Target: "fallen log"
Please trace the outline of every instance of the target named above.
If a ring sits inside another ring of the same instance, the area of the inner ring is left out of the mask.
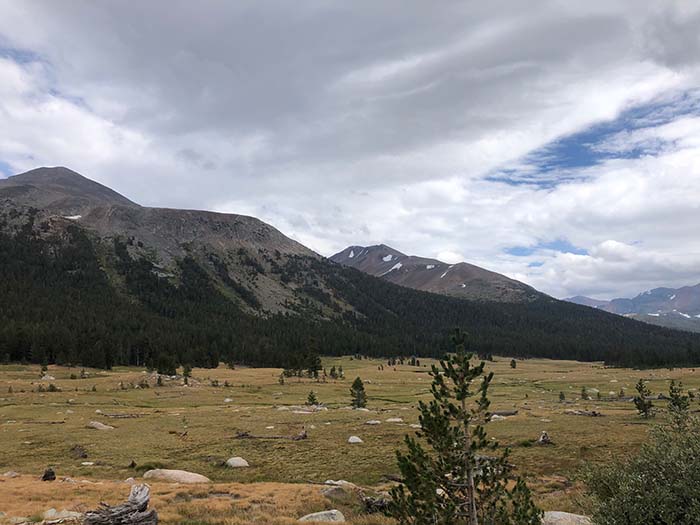
[[[250,433],[246,431],[240,431],[232,438],[237,439],[288,439],[294,441],[298,441],[303,440],[308,438],[308,433],[303,429],[299,434],[291,436],[275,435],[268,436],[256,435]]]
[[[121,419],[140,418],[144,416],[146,414],[128,414],[108,413],[102,413],[101,415],[108,418]]]
[[[84,525],[157,525],[158,521],[158,516],[155,509],[147,510],[150,498],[150,489],[148,485],[143,484],[132,486],[128,500],[124,503],[116,506],[111,506],[105,503],[101,503],[99,509],[94,511],[89,511],[85,515]]]

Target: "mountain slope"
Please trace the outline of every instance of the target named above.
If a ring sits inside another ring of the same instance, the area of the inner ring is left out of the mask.
[[[324,259],[254,217],[142,207],[63,168],[43,172],[40,181],[22,175],[0,182],[0,298],[9,308],[0,308],[0,360],[73,363],[95,366],[119,364],[148,365],[170,370],[177,362],[210,367],[221,360],[264,366],[302,367],[312,354],[440,355],[449,348],[449,334],[457,326],[470,332],[470,348],[480,353],[593,360],[642,365],[700,362],[700,337],[650,326],[599,311],[537,295],[527,302],[472,301],[410,289]]]
[[[608,312],[639,320],[647,323],[679,329],[700,332],[700,284],[693,286],[687,286],[675,289],[671,288],[658,288],[641,293],[632,299],[619,298],[608,301],[603,301],[580,296],[564,299],[567,301],[596,308]]]
[[[424,291],[476,300],[486,300],[506,302],[522,302],[532,300],[542,295],[529,286],[504,276],[467,263],[448,264],[434,259],[406,255],[384,244],[366,247],[360,246],[351,246],[331,257],[332,261],[355,268],[374,276],[382,278],[399,285]]]

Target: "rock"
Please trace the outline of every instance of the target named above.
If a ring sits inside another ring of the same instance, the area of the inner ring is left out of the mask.
[[[75,445],[70,449],[70,453],[73,458],[76,459],[86,459],[88,456],[87,452],[83,446],[79,445]]]
[[[97,414],[101,414],[103,413],[102,410],[98,409],[96,409],[95,412]]]
[[[225,398],[224,401],[224,403],[231,403],[234,401],[230,398]]]
[[[402,423],[403,421],[403,419],[399,417],[394,417],[384,420],[388,423]]]
[[[348,443],[353,444],[358,444],[363,443],[363,440],[361,439],[357,436],[350,436],[348,440]]]
[[[20,474],[18,472],[14,471],[8,471],[3,474],[3,477],[11,478],[15,478],[20,476]]]
[[[365,412],[369,412],[370,410],[366,408],[361,407],[359,408],[355,408],[354,410]]]
[[[165,469],[155,469],[148,471],[143,475],[144,479],[149,479],[179,483],[208,483],[212,481],[210,479],[202,475],[181,470]]]
[[[229,467],[232,468],[240,468],[249,467],[249,463],[244,459],[240,457],[231,457],[231,458],[227,460],[225,464]]]
[[[130,485],[132,485],[136,484],[136,480],[132,477],[129,477],[123,482]]]
[[[543,525],[591,525],[592,523],[589,517],[564,512],[552,511],[548,511],[544,513]]]
[[[550,438],[547,432],[542,430],[541,434],[536,443],[539,445],[552,445],[553,443]]]
[[[415,424],[416,423],[408,425],[412,428],[416,429],[420,429],[423,427],[419,424]]]
[[[56,479],[56,475],[52,468],[48,467],[44,472],[41,478],[42,481],[53,481]]]
[[[90,428],[98,430],[113,430],[114,428],[113,426],[107,425],[100,422],[94,421],[90,421],[85,427]]]
[[[321,494],[325,497],[330,499],[341,498],[345,496],[346,492],[344,488],[340,486],[328,486],[330,487],[325,487],[321,489]]]
[[[365,422],[366,425],[377,425],[381,424],[381,421],[377,420],[370,420]]]
[[[506,419],[506,418],[507,417],[496,414],[494,414],[490,417],[490,421],[493,422],[498,421],[502,421]]]
[[[345,480],[329,480],[324,481],[325,485],[336,486],[342,487],[347,490],[355,490],[359,488],[358,486],[353,483],[349,482]]]
[[[84,461],[86,462],[81,462],[81,465],[84,466],[92,466],[96,463],[89,461]]]
[[[32,523],[32,519],[25,517],[11,517],[7,519],[7,523],[14,525],[25,524]]]
[[[75,518],[76,519],[82,518],[82,514],[78,512],[69,511],[65,509],[59,512],[52,508],[45,512],[43,516],[45,520],[59,520]]]
[[[346,522],[344,515],[340,511],[336,510],[329,510],[320,512],[309,514],[303,517],[298,520],[300,522]]]

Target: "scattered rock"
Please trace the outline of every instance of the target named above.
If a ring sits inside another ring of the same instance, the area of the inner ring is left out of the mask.
[[[496,414],[494,414],[490,417],[490,421],[493,422],[498,421],[502,421],[506,419],[506,418],[507,417]]]
[[[370,410],[366,408],[362,408],[363,407],[359,408],[354,408],[354,410],[365,412],[369,412]]]
[[[353,444],[358,444],[363,443],[363,440],[361,439],[357,436],[350,436],[348,440],[348,443]]]
[[[167,481],[177,483],[208,483],[212,481],[210,479],[202,475],[181,470],[167,469],[155,469],[148,471],[143,475],[144,479],[151,479],[163,481]]]
[[[244,459],[240,457],[231,457],[231,458],[227,460],[225,464],[229,467],[232,468],[240,468],[249,467],[249,463]]]
[[[78,519],[82,518],[82,514],[78,512],[69,511],[65,509],[59,512],[52,508],[45,512],[43,516],[45,520],[57,520],[74,519]]]
[[[381,421],[377,420],[370,420],[365,422],[366,425],[377,425],[381,424]]]
[[[95,412],[97,414],[101,414],[103,413],[102,410],[98,409],[96,409]]]
[[[517,415],[518,414],[518,410],[503,410],[501,411],[496,411],[492,412],[492,415],[496,415],[505,417]]]
[[[86,462],[81,462],[81,465],[84,466],[91,466],[95,465],[95,463],[90,461],[84,461]]]
[[[41,479],[43,481],[53,481],[56,479],[56,475],[53,469],[49,467],[44,472]]]
[[[115,428],[112,426],[103,424],[103,423],[95,421],[92,421],[87,424],[87,428],[90,428],[98,430],[112,430]]]
[[[224,401],[224,403],[231,403],[234,401],[230,398],[225,398]]]
[[[553,443],[550,438],[547,432],[542,430],[541,434],[536,443],[539,445],[552,445]]]
[[[584,416],[593,417],[602,417],[602,414],[600,412],[593,410],[591,411],[575,409],[568,409],[563,412],[568,415]]]
[[[420,429],[423,427],[419,424],[415,424],[416,423],[408,425],[412,428],[416,429]]]
[[[15,478],[20,476],[20,474],[18,472],[14,471],[8,471],[3,474],[3,477],[11,478]]]
[[[132,485],[136,484],[136,480],[132,477],[128,477],[124,482],[125,483]]]
[[[47,374],[41,377],[42,382],[43,381],[51,381],[55,380],[55,377]]]
[[[399,417],[393,417],[385,420],[388,423],[403,423],[403,419]]]
[[[344,488],[340,486],[329,486],[321,488],[321,494],[325,497],[330,499],[341,498],[345,496],[346,492]]]
[[[349,482],[345,480],[329,480],[324,481],[324,485],[337,486],[341,487],[347,490],[355,490],[359,488],[358,486],[353,483]]]
[[[298,520],[300,522],[346,522],[344,515],[340,511],[336,510],[329,510],[320,512],[309,514],[303,517]]]
[[[565,512],[552,511],[548,511],[544,513],[543,525],[592,525],[591,519],[585,516],[573,514]]]
[[[84,459],[88,457],[87,450],[86,452],[85,448],[80,445],[74,445],[70,450],[70,452],[71,456],[75,459]]]

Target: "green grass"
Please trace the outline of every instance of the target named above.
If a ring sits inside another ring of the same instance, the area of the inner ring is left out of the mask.
[[[119,382],[137,384],[150,376],[134,368],[117,368],[109,372],[89,370],[89,378],[70,380],[80,369],[49,367],[61,392],[38,393],[40,371],[38,366],[0,366],[0,472],[11,470],[38,476],[51,464],[59,477],[117,480],[139,476],[149,468],[179,468],[204,474],[217,482],[302,482],[344,479],[363,485],[378,485],[388,476],[398,474],[394,452],[417,419],[417,400],[429,398],[429,367],[389,366],[378,360],[324,359],[324,367],[343,365],[345,380],[321,382],[290,377],[283,386],[278,384],[279,369],[194,369],[192,387],[181,386],[181,381],[166,381],[163,387],[120,390]],[[639,377],[649,378],[652,392],[667,392],[669,379],[681,379],[686,387],[697,389],[700,384],[700,373],[690,369],[643,371],[607,368],[600,364],[542,360],[519,361],[515,370],[505,357],[488,366],[496,373],[491,390],[492,410],[518,409],[518,415],[488,425],[489,434],[512,449],[512,461],[529,480],[544,502],[550,493],[561,511],[561,484],[551,482],[552,477],[574,478],[584,461],[601,461],[633,452],[645,438],[650,422],[639,419],[631,402],[618,401],[616,395],[622,386],[630,396]],[[350,384],[357,375],[364,379],[370,412],[348,410]],[[330,410],[299,415],[279,407],[303,406],[310,389]],[[263,436],[296,434],[305,427],[310,438],[302,441],[233,438],[239,430]],[[241,456],[250,462],[251,469],[229,469],[218,465],[231,456]],[[565,408],[600,410],[605,416],[598,418],[565,415]],[[578,400],[582,387],[600,390],[603,400]],[[532,443],[545,429],[556,445],[543,448]],[[112,432],[87,429],[85,424],[94,420],[117,427]],[[88,459],[74,459],[69,451],[76,444],[87,449]],[[103,413],[139,413],[142,417],[132,419],[109,419]],[[359,435],[365,442],[359,445],[346,444],[349,435]],[[209,386],[213,379],[230,382],[229,388]],[[390,417],[401,417],[405,423],[386,423]],[[364,425],[370,419],[382,420],[379,426]],[[559,391],[565,392],[567,403],[559,403]],[[94,466],[82,466],[83,461],[95,462]],[[128,467],[132,460],[138,465],[134,470]]]

